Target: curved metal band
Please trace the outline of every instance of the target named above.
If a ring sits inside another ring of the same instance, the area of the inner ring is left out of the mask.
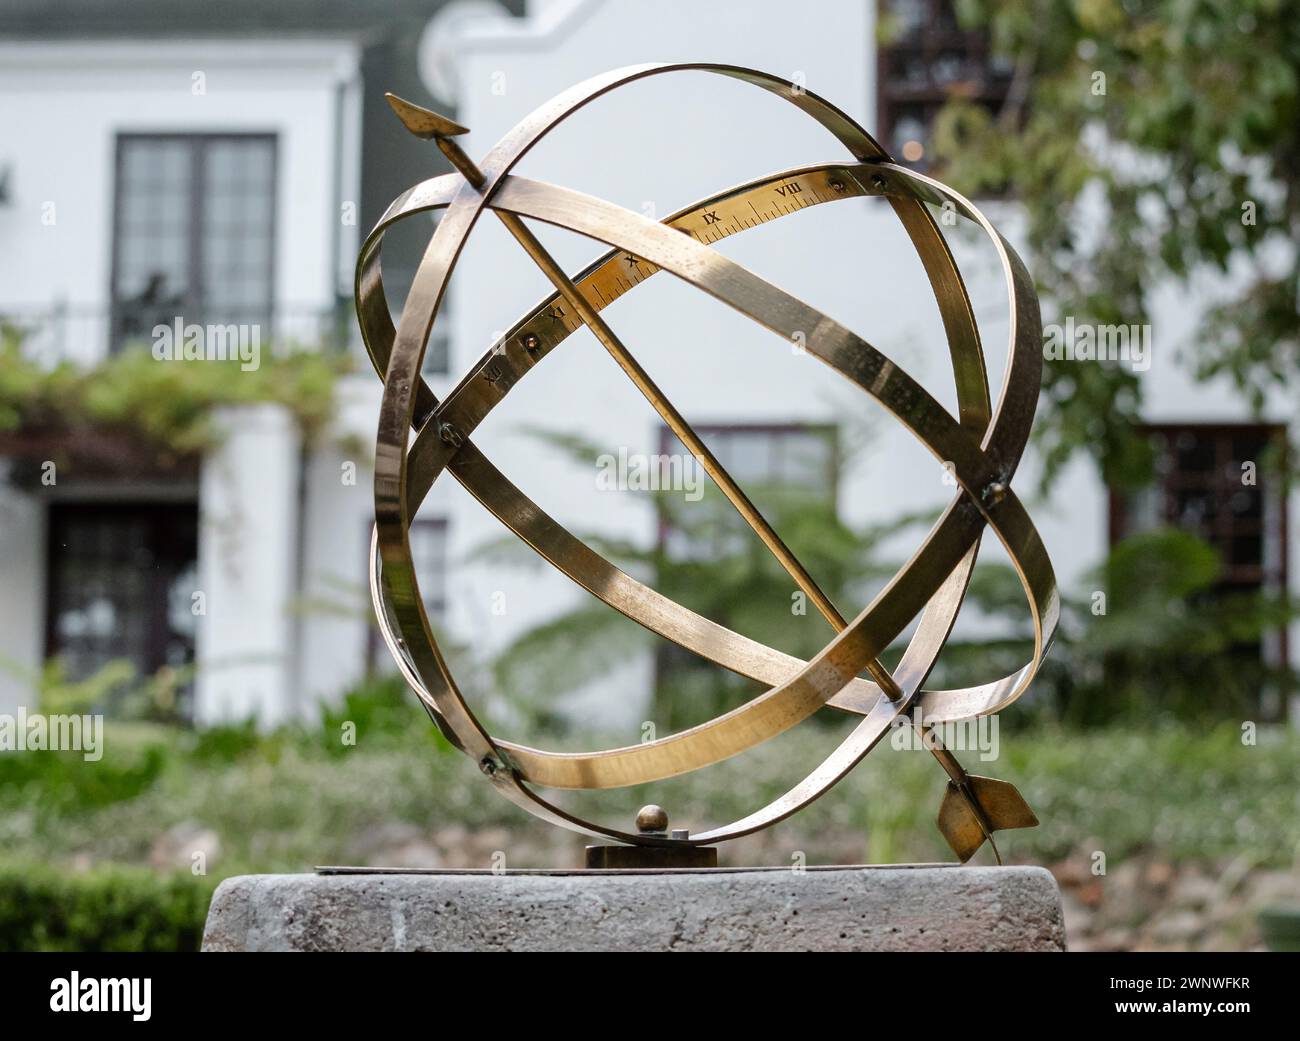
[[[700,617],[618,570],[544,514],[468,443],[468,436],[498,399],[482,402],[485,385],[495,397],[504,395],[579,324],[568,318],[557,327],[550,314],[560,301],[558,293],[542,302],[491,347],[441,405],[440,416],[466,438],[466,445],[452,459],[449,469],[494,515],[578,584],[655,633],[744,676],[770,684],[781,682],[803,663]],[[446,206],[461,182],[457,175],[444,175],[415,187],[397,199],[366,240],[359,265],[358,290],[363,336],[380,375],[391,348],[393,330],[379,270],[379,248],[385,229],[400,218]],[[941,313],[950,332],[963,426],[987,421],[987,396],[982,393],[983,368],[965,294],[945,249],[941,264],[921,236],[934,225],[923,221],[913,234],[940,299]],[[923,715],[937,723],[998,711],[1022,678],[1020,671],[999,681],[953,690],[922,691]],[[825,182],[838,176],[846,189],[829,197],[846,198],[874,193],[857,179],[878,167],[861,163],[855,170],[834,164],[785,172],[721,193],[666,218],[667,225],[686,230],[720,201],[795,178],[821,174]],[[418,438],[412,451],[407,510],[413,516],[444,462],[433,457],[452,452],[438,441],[436,424]],[[874,682],[857,679],[828,702],[831,707],[861,714],[869,712],[881,692]],[[529,334],[537,337],[538,347],[516,365],[503,367],[500,359]],[[617,249],[596,260],[576,280],[580,285],[618,259]],[[594,289],[598,307],[619,295],[616,284]],[[826,201],[815,188],[804,193],[815,204]],[[658,268],[629,275],[639,284]],[[895,205],[905,222],[914,221],[909,208]],[[962,348],[960,334],[967,329],[972,347]],[[434,401],[422,382],[419,390]],[[547,534],[544,546],[537,536]]]
[[[419,622],[419,629],[426,629],[427,625],[420,610],[418,596],[413,596],[414,580],[409,567],[409,556],[405,551],[405,537],[401,529],[401,500],[399,491],[403,475],[403,455],[398,437],[397,424],[394,419],[404,412],[403,431],[415,411],[410,376],[418,370],[418,361],[423,349],[423,343],[452,261],[459,250],[461,240],[482,207],[484,199],[473,192],[469,198],[463,188],[447,217],[451,218],[462,213],[460,220],[452,222],[462,227],[449,229],[446,217],[431,245],[421,272],[422,276],[426,274],[426,267],[431,266],[434,277],[423,279],[417,276],[417,285],[407,303],[401,329],[397,338],[385,396],[384,418],[381,422],[380,441],[377,463],[377,513],[379,517],[379,534],[385,548],[384,582],[389,586],[390,597],[399,626],[403,632],[408,632],[412,621]],[[855,632],[869,612],[865,612],[846,634],[836,640],[803,671],[796,683],[787,685],[786,690],[791,691],[801,682],[804,686],[798,693],[803,699],[803,704],[813,703],[812,708],[826,699],[825,680],[836,681],[847,667],[848,661],[862,658],[866,647],[871,643]],[[441,662],[436,647],[430,645],[422,650],[418,648],[412,657],[412,664],[419,665],[418,658],[425,658],[425,665],[431,665],[446,679],[448,689],[453,696],[436,698],[449,724],[458,735],[465,739],[463,743],[472,753],[482,751],[490,763],[493,749],[491,739],[477,727],[477,723],[459,700]],[[963,480],[969,490],[987,476],[985,455],[959,438],[953,437],[950,431],[944,429],[942,421],[937,421],[938,440],[930,444],[930,448],[950,446],[958,450],[954,454],[962,456],[957,467],[959,480]],[[992,436],[986,444],[990,459],[1009,464],[995,469],[1005,469],[1008,478],[1024,441],[1022,437],[1016,445],[1016,435],[1009,435],[1000,443]],[[1032,528],[1024,529],[1027,519],[1020,510],[1017,516],[1018,503],[1010,498],[992,508],[995,513],[1005,514],[1010,520],[1002,523],[1011,531],[1012,541],[1020,542],[1026,530],[1032,534]],[[931,399],[924,398],[914,418],[928,422],[935,421],[934,410],[946,421],[953,422]],[[966,503],[956,503],[949,511],[945,518],[960,517],[963,513],[970,514],[967,524],[977,535],[981,520]],[[858,373],[859,378],[870,375],[876,380],[884,379],[886,389],[892,377],[879,363],[881,359],[877,356],[870,359],[875,368],[874,374],[866,370]],[[893,384],[907,394],[912,394],[920,389],[906,380],[900,380]],[[781,691],[774,691],[750,704],[776,702]],[[927,577],[937,579],[927,587],[933,589],[948,576],[947,570]],[[852,340],[844,341],[838,333],[848,331],[836,329],[837,347],[845,343],[854,347],[862,342]],[[792,698],[786,695],[782,708],[787,709],[800,700],[798,696]],[[723,722],[745,713],[746,706],[721,718]],[[780,329],[780,321],[773,321],[769,315],[764,323]],[[598,829],[599,833],[625,837],[622,833],[613,832],[607,829]],[[741,78],[762,78],[760,74],[748,73]],[[1039,650],[1043,642],[1040,630],[1036,644]],[[394,531],[401,546],[392,546]],[[420,307],[428,302],[433,305],[421,313]],[[904,408],[899,415],[909,415],[913,410]],[[628,78],[648,74],[648,71],[641,71]],[[719,833],[709,833],[714,840],[723,835]],[[894,714],[902,710],[902,706],[894,705]],[[997,524],[996,517],[989,514],[988,519]],[[895,394],[894,408],[901,403]],[[418,328],[422,318],[424,326],[422,333]],[[707,724],[716,731],[725,728]],[[781,83],[770,78],[764,78],[770,83]],[[884,596],[895,590],[892,584]],[[428,669],[420,668],[420,673],[427,673]],[[954,566],[960,561],[952,560],[950,564]],[[862,662],[858,661],[855,670],[861,667]],[[675,735],[676,739],[681,740],[684,735]],[[918,433],[924,437],[924,432],[918,428]],[[734,834],[734,829],[722,829]],[[639,841],[639,837],[631,836],[632,840]],[[439,238],[444,239],[440,249]],[[664,740],[672,743],[674,737]],[[1011,452],[1000,451],[1009,447]],[[936,552],[930,556],[943,556]],[[619,749],[610,754],[618,755]],[[509,780],[501,777],[500,782]],[[789,89],[783,83],[782,89]]]
[[[467,434],[472,431],[473,427],[491,405],[480,402],[472,402],[464,408],[458,410],[456,406],[459,398],[467,387],[490,387],[497,400],[507,392],[514,382],[529,370],[528,362],[524,362],[524,367],[515,371],[510,365],[509,352],[504,348],[517,337],[513,331],[496,344],[485,356],[479,368],[471,371],[471,376],[458,387],[438,409],[438,417],[452,423],[459,433]],[[411,488],[416,488],[421,484],[427,484],[428,471],[424,465],[414,465],[414,460],[420,459],[422,447],[427,452],[441,453],[445,456],[451,455],[453,451],[431,436],[435,431],[434,427],[426,426],[412,454],[414,477],[411,483]],[[995,685],[986,684],[981,687],[955,692],[933,692],[936,694],[961,695],[968,700],[978,691],[987,697],[987,691]],[[497,488],[504,479],[497,476],[499,480],[467,480],[465,484],[473,490],[477,488]],[[546,308],[553,305],[555,301],[551,299],[538,308],[521,325],[528,328],[534,325],[539,315],[544,315]],[[576,580],[581,581],[586,568],[567,567],[561,562],[558,566]],[[488,504],[498,516],[509,523],[511,514],[490,500]],[[1018,672],[1012,677],[1008,677],[1009,683],[1003,683],[1004,688],[1013,688],[1022,677],[1022,672]],[[642,616],[633,614],[636,619],[658,631],[663,632],[663,627],[649,622]],[[491,466],[480,456],[474,455],[474,466]],[[589,272],[599,270],[607,260],[603,258],[589,269]],[[417,505],[422,493],[411,500],[409,504],[412,512]],[[787,658],[783,661],[778,660],[772,663],[779,667],[786,665],[793,660]],[[858,681],[862,687],[875,691],[874,685]],[[540,355],[549,348],[543,343],[535,354]],[[655,596],[654,591],[641,586],[638,592],[643,590]],[[671,633],[668,638],[681,639],[678,633]],[[854,691],[859,700],[863,697],[861,691]],[[621,573],[609,566],[609,570],[621,576]],[[591,554],[595,559],[603,563],[603,559]],[[553,553],[547,553],[548,558],[558,555]],[[792,177],[803,170],[786,175]],[[567,329],[557,335],[567,335]],[[434,472],[441,468],[439,461]],[[742,670],[751,675],[753,670]],[[520,532],[528,538],[528,532]],[[584,583],[591,589],[591,583]],[[458,454],[464,453],[463,447]],[[516,495],[518,490],[511,489]],[[697,212],[694,207],[690,212]],[[599,595],[599,590],[593,589]]]
[[[951,462],[958,481],[975,500],[990,486],[1008,480],[1023,441],[999,411],[983,449],[928,393],[857,336],[729,260],[659,224],[602,201],[564,189],[512,177],[503,181],[493,200],[495,206],[606,240],[686,279],[787,338],[811,328],[807,348],[885,404],[939,459]],[[938,588],[972,543],[978,522],[969,540],[955,538],[962,511],[951,510],[930,536],[913,562],[956,552],[936,580],[924,584],[910,570],[886,587],[877,600],[798,675],[742,706],[711,721],[654,742],[596,753],[556,755],[498,741],[525,779],[556,787],[611,787],[657,779],[696,767],[701,754],[712,762],[757,744],[754,719],[770,736],[796,724],[823,704],[891,641],[923,607],[930,590]],[[979,507],[1016,562],[1044,557],[1035,531],[1016,497],[1004,487],[1001,501]],[[1054,587],[1021,568],[1035,623],[1035,669],[1043,648],[1042,625]],[[1036,359],[1037,331],[1013,326],[1012,385],[1027,356]],[[996,448],[1012,459],[1004,470],[994,466]],[[966,216],[974,212],[958,196],[949,197]]]
[[[842,777],[867,751],[896,715],[880,697],[875,685],[854,679],[851,689],[860,685],[871,690],[871,704],[879,703],[882,709],[861,728],[853,741],[845,744],[799,786],[786,796],[729,829],[731,837],[765,826],[790,813],[817,796]],[[558,298],[552,298],[542,304],[498,341],[480,363],[443,404],[443,413],[449,415],[459,430],[470,433],[473,423],[455,411],[457,399],[466,387],[475,386],[474,377],[483,376],[489,386],[499,390],[501,397],[513,384],[513,380],[532,370],[526,369],[509,379],[499,369],[485,368],[504,353],[508,344],[519,342],[524,330],[529,328],[538,338],[538,346],[532,354],[535,358],[547,348],[544,341],[554,336],[567,336],[568,328],[557,334],[549,315]],[[907,663],[899,672],[910,692],[932,665],[937,649],[942,646],[961,599],[975,552],[973,546],[967,557],[946,583],[944,593],[940,600],[945,609],[937,614],[928,612],[909,649]],[[965,380],[966,389],[973,387],[978,395],[972,402],[970,393],[964,394],[960,403],[964,414],[987,417],[989,406],[983,383],[983,368],[973,321],[969,316],[969,305],[957,312],[968,320],[965,326],[950,320],[949,311],[952,298],[965,303],[964,291],[950,258],[946,256],[949,288],[955,285],[955,292],[950,292],[947,299],[941,298],[945,321],[959,330],[966,329],[974,350],[959,351],[955,345],[953,349],[955,367],[966,365],[970,371],[972,360],[976,378]],[[486,480],[474,480],[463,471],[456,473],[472,492],[476,486],[489,492],[506,493],[508,504],[505,508],[490,501],[484,503],[501,519],[527,538],[526,530],[513,520],[518,512],[510,508],[520,500],[528,506],[533,506],[476,452],[475,461],[491,471]],[[402,211],[415,212],[417,207],[430,208],[434,197],[428,192],[417,191],[409,194],[392,208],[368,241],[367,247],[374,241],[375,250],[363,249],[363,270],[378,263],[378,241],[386,224],[400,217]],[[704,625],[717,629],[731,639],[747,643],[761,652],[777,659],[768,682],[778,682],[803,663],[715,626],[707,620],[690,615]],[[558,529],[592,560],[574,570],[564,569],[575,579],[600,594],[600,590],[583,580],[583,576],[601,564],[628,583],[638,585],[591,552],[580,542]],[[385,623],[384,628],[395,656],[402,665],[412,686],[428,698],[417,678],[407,668],[404,656],[392,641],[378,582],[374,582],[372,588],[376,596],[376,610]],[[429,485],[423,479],[429,472],[415,461],[415,452],[412,457],[413,476],[410,509],[413,514]],[[745,189],[738,189],[687,208],[664,222],[681,229],[684,219],[699,214],[702,207],[712,206],[717,200],[730,195],[743,194]],[[620,253],[614,251],[592,265],[578,280],[584,287],[588,277],[616,259]],[[759,185],[769,185],[798,176],[803,177],[812,170],[789,171],[782,176],[764,179],[747,188]],[[688,614],[684,609],[647,587],[639,587],[645,594],[662,600],[670,610]],[[943,243],[931,221],[921,224],[920,233],[915,234],[919,246],[924,242],[922,235],[927,228],[937,241]],[[939,272],[934,278],[937,290],[942,284],[944,265],[932,261],[927,267]],[[453,459],[452,465],[463,462],[470,444],[467,440]],[[845,179],[834,183],[845,193],[851,193],[855,181]],[[721,832],[707,832],[697,837],[697,841],[717,841]],[[429,424],[421,443],[432,445],[437,444],[427,436],[435,429],[436,424]],[[536,508],[532,509],[527,515],[535,522],[526,527],[536,527]],[[805,198],[810,194],[814,201],[820,201],[816,191],[804,190]],[[386,319],[388,311],[386,304],[376,312]],[[634,615],[642,624],[651,624],[641,615]],[[382,281],[374,280],[377,290],[382,294]],[[605,599],[614,606],[618,606],[614,598],[606,595]],[[604,302],[605,298],[597,288],[598,299]],[[376,339],[383,339],[382,333],[376,332]],[[671,631],[668,638],[678,638]],[[554,523],[543,517],[548,526]],[[363,276],[369,285],[371,280]],[[605,293],[612,291],[606,286]]]
[[[805,662],[722,627],[667,598],[613,566],[544,513],[472,446],[469,437],[490,409],[582,323],[553,317],[562,300],[557,294],[545,300],[500,337],[437,408],[439,423],[426,424],[411,451],[408,464],[407,509],[414,517],[434,478],[445,466],[499,520],[577,584],[654,633],[738,674],[772,685],[792,676]],[[710,226],[701,223],[703,213],[715,214],[727,201],[747,212],[768,215],[752,205],[754,195],[798,178],[805,206],[871,194],[858,182],[872,167],[825,164],[770,176],[710,197],[666,218],[664,224],[682,231],[700,227],[700,237],[715,241],[730,229],[725,217]],[[385,228],[404,217],[445,206],[459,179],[439,178],[426,182],[397,200],[369,236],[361,252],[358,299],[363,302],[362,332],[377,369],[391,348],[391,324],[379,272],[379,247]],[[987,423],[989,408],[981,355],[968,306],[961,309],[955,327],[963,332],[970,347],[954,336],[954,367],[967,370],[967,378],[958,380],[960,409],[969,422]],[[623,275],[622,251],[613,249],[574,278],[597,307],[603,307],[659,269],[645,262]],[[827,704],[864,715],[881,695],[877,684],[857,678]],[[449,424],[464,441],[459,449],[452,449],[439,439],[440,423]],[[931,266],[952,272],[956,301],[965,305],[965,294],[950,260]],[[375,609],[390,630],[380,596]],[[530,336],[537,345],[531,349],[519,347]],[[940,303],[947,322],[951,303]],[[785,210],[773,210],[772,217],[787,215]]]

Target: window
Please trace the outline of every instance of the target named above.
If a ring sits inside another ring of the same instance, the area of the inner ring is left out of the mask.
[[[884,0],[879,6],[881,21],[877,68],[878,137],[884,147],[900,160],[916,168],[926,168],[933,118],[951,96],[963,96],[996,111],[1006,98],[1011,78],[1009,65],[990,55],[986,34],[960,28],[952,0]]]
[[[794,587],[746,522],[699,467],[691,479],[702,482],[703,498],[675,494],[660,499],[660,547],[663,558],[655,587],[673,599],[693,606],[716,622],[743,631],[748,628],[739,617],[754,608],[756,591],[773,588],[764,574],[780,572],[780,596],[784,604]],[[790,523],[797,513],[834,511],[836,497],[837,439],[834,426],[806,425],[696,425],[695,429],[724,468],[799,556],[810,547],[796,537],[798,525]],[[752,683],[722,672],[679,646],[667,642],[656,649],[656,720],[662,725],[678,730],[733,707]],[[797,632],[815,631],[819,640],[824,638],[818,618],[811,625],[789,624],[774,612],[767,618],[780,624],[777,633],[746,633],[778,643],[799,639]],[[694,463],[677,437],[664,427],[661,437],[661,454]],[[731,576],[727,582],[712,582],[719,566]],[[802,648],[793,644],[780,648],[796,654]]]
[[[271,317],[276,143],[274,135],[128,135],[118,136],[112,298],[112,350],[120,349],[125,343],[151,340],[153,326],[175,322],[268,325]]]
[[[1162,526],[1173,526],[1197,535],[1218,552],[1222,567],[1215,593],[1223,594],[1286,589],[1286,500],[1269,474],[1268,459],[1284,445],[1285,433],[1282,427],[1255,425],[1171,425],[1144,427],[1155,451],[1155,479],[1151,486],[1129,495],[1111,495],[1110,536],[1112,543],[1134,533]],[[1285,631],[1267,646],[1246,648],[1256,659],[1286,662]]]
[[[820,425],[713,425],[698,425],[694,428],[722,466],[762,511],[767,498],[799,496],[834,502],[837,446],[834,427]],[[716,502],[720,517],[708,516],[701,524],[679,525],[666,518],[661,522],[660,541],[670,556],[679,559],[714,557],[731,549],[733,543],[751,535],[747,524],[728,502]],[[698,479],[710,482],[681,443],[665,426],[661,434],[661,451],[666,455],[680,455],[686,465],[698,468]],[[682,508],[682,520],[690,518],[691,506],[705,506],[701,503],[686,503]]]
[[[427,378],[445,376],[449,373],[450,357],[450,337],[446,331],[450,321],[446,297],[439,311],[438,323],[441,328],[436,328],[430,336],[425,358],[422,367],[422,375]]]
[[[1130,496],[1112,496],[1111,535],[1112,543],[1134,532],[1167,524],[1196,534],[1219,552],[1223,566],[1220,585],[1226,592],[1285,586],[1285,532],[1284,501],[1267,478],[1264,460],[1277,449],[1283,435],[1281,428],[1252,425],[1186,425],[1145,427],[1155,450],[1156,479],[1152,486]]]
[[[197,507],[192,503],[52,503],[50,507],[46,653],[61,660],[68,679],[75,681],[92,675],[111,660],[126,659],[134,665],[138,677],[150,676],[163,666],[184,667],[193,663],[196,619],[191,606],[196,584],[197,536]]]

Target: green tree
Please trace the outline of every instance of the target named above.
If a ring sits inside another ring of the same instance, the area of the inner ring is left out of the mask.
[[[1199,379],[1226,374],[1257,409],[1271,388],[1294,388],[1300,361],[1297,310],[1300,271],[1300,9],[1280,0],[960,0],[957,13],[966,26],[988,28],[994,50],[1014,62],[1014,78],[1005,106],[996,114],[960,97],[949,101],[936,123],[934,145],[945,177],[966,194],[1009,193],[1024,208],[1027,258],[1044,299],[1045,320],[1068,314],[1096,324],[1145,324],[1155,288],[1172,283],[1187,288],[1193,275],[1218,272],[1217,290],[1190,344],[1157,343],[1161,351],[1174,347]],[[1108,482],[1127,485],[1143,479],[1149,459],[1145,442],[1131,435],[1141,407],[1141,385],[1131,372],[1117,367],[1048,362],[1044,375],[1045,401],[1036,432],[1046,451],[1048,480],[1076,451],[1091,450]]]
[[[1286,699],[1297,690],[1297,670],[1271,662],[1261,651],[1262,641],[1294,620],[1297,612],[1284,594],[1259,592],[1225,595],[1217,589],[1222,563],[1212,548],[1191,533],[1165,528],[1132,535],[1116,545],[1084,583],[1085,595],[1065,595],[1056,642],[1023,707],[1035,715],[1075,726],[1102,726],[1122,722],[1139,725],[1177,720],[1207,723],[1227,719],[1277,720],[1286,713]],[[968,602],[1007,624],[1001,636],[992,639],[950,640],[928,685],[939,688],[982,682],[1013,672],[1028,659],[1032,643],[1018,578],[1009,567],[985,564],[976,570]]]

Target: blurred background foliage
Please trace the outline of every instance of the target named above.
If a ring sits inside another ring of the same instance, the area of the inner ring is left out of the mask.
[[[310,870],[315,864],[419,862],[427,866],[488,866],[494,850],[508,849],[511,866],[568,866],[580,859],[581,838],[555,829],[530,828],[482,779],[474,763],[444,743],[398,679],[377,679],[350,692],[344,709],[319,724],[266,732],[251,724],[191,731],[154,723],[109,722],[106,737],[114,755],[90,763],[76,753],[0,756],[0,949],[194,949],[210,892],[221,877],[249,872]],[[1113,862],[1154,849],[1172,863],[1237,860],[1259,868],[1290,866],[1300,850],[1300,816],[1295,809],[1300,743],[1289,730],[1260,731],[1258,746],[1243,745],[1240,725],[1232,722],[1075,730],[1044,721],[1028,726],[1030,713],[1016,707],[1003,714],[998,776],[1016,782],[1041,819],[1041,827],[999,836],[1005,857],[1042,864],[1102,847]],[[893,749],[887,741],[850,778],[780,828],[722,848],[727,863],[783,863],[802,850],[810,863],[949,860],[933,821],[945,780],[926,752]],[[805,727],[746,755],[673,783],[673,820],[694,828],[745,814],[783,791],[784,775],[824,754],[827,734]],[[614,798],[633,810],[652,793],[632,788]],[[203,874],[194,874],[189,860],[196,846],[210,851]],[[343,741],[343,723],[355,724],[355,744]]]
[[[1273,390],[1295,394],[1300,363],[1300,253],[1293,247],[1300,238],[1300,21],[1292,4],[1271,0],[1056,0],[1027,4],[1014,0],[957,0],[957,14],[964,27],[989,30],[992,49],[1012,62],[1013,78],[1006,102],[996,113],[957,95],[950,99],[933,128],[938,174],[967,196],[1012,195],[1023,209],[1026,256],[1043,301],[1045,323],[1067,315],[1098,325],[1144,323],[1155,287],[1172,284],[1186,289],[1197,275],[1217,296],[1191,343],[1156,343],[1164,358],[1176,353],[1198,378],[1228,376],[1257,408]],[[1112,487],[1143,481],[1151,463],[1146,442],[1132,435],[1142,407],[1142,381],[1124,367],[1047,362],[1036,434],[1047,458],[1047,483],[1076,452],[1092,456]]]
[[[105,430],[124,429],[131,431],[166,465],[210,447],[217,438],[211,420],[213,408],[267,402],[284,405],[295,418],[308,442],[322,433],[333,413],[336,379],[352,365],[345,356],[320,352],[264,349],[258,367],[247,372],[238,365],[201,365],[158,363],[148,349],[119,351],[92,367],[64,361],[52,366],[27,356],[23,350],[24,330],[10,323],[0,322],[0,434],[16,430],[67,431],[92,440]]]
[[[242,872],[299,871],[321,863],[433,862],[482,867],[496,849],[509,849],[512,863],[560,867],[577,861],[583,840],[556,829],[530,828],[440,736],[398,676],[377,676],[345,695],[318,723],[267,730],[254,721],[195,730],[168,724],[166,693],[176,677],[140,677],[114,662],[89,679],[72,685],[52,665],[41,679],[47,704],[74,713],[115,705],[106,738],[114,754],[89,763],[75,753],[0,756],[0,843],[9,872],[0,872],[0,946],[112,948],[136,942],[193,947],[215,880]],[[1031,692],[1000,716],[999,756],[985,772],[979,751],[966,751],[967,766],[1017,783],[1043,824],[999,837],[1006,857],[1043,863],[1101,847],[1114,859],[1154,851],[1171,863],[1233,858],[1253,868],[1286,867],[1300,855],[1295,778],[1300,776],[1300,738],[1292,727],[1258,727],[1262,691],[1280,696],[1294,688],[1294,675],[1235,652],[1292,617],[1290,605],[1262,594],[1228,599],[1213,593],[1220,563],[1213,549],[1186,532],[1163,528],[1123,540],[1094,575],[1095,594],[1082,602],[1066,597],[1059,639]],[[586,536],[593,548],[709,617],[793,654],[808,657],[822,648],[830,627],[812,609],[793,611],[794,584],[710,485],[699,502],[683,502],[681,491],[646,494],[663,531],[675,533],[649,549]],[[811,863],[948,860],[933,818],[945,781],[928,756],[885,741],[865,765],[810,808],[750,843],[726,844],[722,857],[734,863],[778,863],[803,850]],[[555,711],[556,697],[638,649],[663,643],[592,599],[526,633],[488,663],[461,646],[447,648],[493,728],[544,746],[600,747],[628,742]],[[849,719],[827,708],[807,726],[709,770],[615,795],[627,815],[645,801],[666,800],[676,822],[696,827],[742,816],[773,798],[827,752]],[[856,529],[804,489],[769,485],[750,492],[834,601],[853,613],[898,566],[881,548],[892,535],[928,527],[933,515],[906,517],[889,526]],[[1028,620],[1018,576],[1007,566],[987,563],[976,568],[967,604],[995,635],[953,640],[927,684],[935,688],[986,679],[1020,668],[1030,652]],[[661,649],[651,718],[662,733],[698,722],[753,695],[755,684]],[[25,884],[67,909],[38,920],[8,893]],[[480,546],[474,556],[536,565],[534,554],[509,539]],[[214,860],[195,876],[168,848],[174,834],[181,849],[210,848]],[[592,458],[590,447],[559,434],[546,440],[577,460]],[[79,913],[108,891],[122,915]],[[149,940],[138,939],[134,902],[148,904]],[[74,867],[56,878],[41,863]],[[898,645],[882,657],[892,667],[902,650]],[[154,871],[121,871],[121,865],[151,865]],[[590,793],[558,793],[563,804]],[[593,813],[618,819],[607,804]]]

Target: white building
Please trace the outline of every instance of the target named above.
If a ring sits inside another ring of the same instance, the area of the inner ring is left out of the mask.
[[[250,30],[238,38],[123,38],[70,41],[27,37],[0,42],[0,168],[10,170],[1,229],[0,314],[61,310],[66,322],[40,322],[32,348],[92,362],[118,346],[122,322],[177,312],[174,300],[144,295],[160,263],[184,298],[231,322],[243,313],[310,340],[349,289],[358,239],[401,188],[447,168],[432,145],[404,136],[378,98],[385,88],[453,113],[469,129],[466,151],[479,156],[534,107],[590,74],[651,60],[727,62],[780,74],[837,103],[890,146],[921,132],[925,92],[903,103],[880,89],[874,3],[826,0],[810,11],[769,0],[718,3],[569,0],[530,3],[523,18],[491,3],[458,0],[412,34],[410,3],[398,60],[367,60],[374,36],[341,27],[314,36]],[[287,415],[271,405],[223,414],[230,434],[187,481],[125,482],[82,473],[52,486],[0,490],[0,653],[14,668],[0,674],[0,708],[31,702],[29,675],[51,653],[91,663],[126,655],[146,668],[196,653],[195,718],[301,718],[360,678],[376,648],[362,612],[372,497],[368,458],[354,446],[374,441],[380,386],[365,367],[345,380],[333,435],[307,450]],[[940,506],[954,493],[941,465],[851,385],[706,296],[662,274],[608,308],[606,317],[687,418],[726,446],[738,472],[767,473],[807,427],[834,427],[841,442],[863,443],[837,487],[839,510],[858,523]],[[749,86],[696,72],[638,82],[591,105],[531,152],[519,170],[658,217],[725,187],[786,168],[848,158],[832,137],[792,106]],[[717,248],[864,335],[955,411],[943,329],[920,264],[891,210],[878,200],[856,200],[802,212],[727,240]],[[475,432],[476,445],[520,488],[571,530],[652,542],[657,523],[643,496],[600,490],[595,472],[541,445],[533,427],[578,434],[612,452],[660,452],[663,424],[594,339],[580,331]],[[494,564],[472,552],[504,533],[494,519],[444,476],[424,506],[412,537],[423,590],[451,637],[486,660],[517,636],[587,597],[560,574]],[[1196,328],[1197,310],[1184,291],[1169,291],[1152,316],[1154,361],[1143,374],[1148,414],[1188,465],[1216,475],[1267,434],[1227,385],[1195,384],[1170,355]],[[496,222],[480,223],[457,268],[442,326],[450,360],[425,366],[441,397],[502,330],[548,293],[546,281]],[[1050,502],[1030,504],[1063,588],[1074,595],[1111,540],[1111,496],[1082,460],[1060,477]],[[1300,548],[1287,518],[1297,505],[1263,487],[1249,506],[1254,528],[1221,528],[1243,581],[1300,585],[1284,564]],[[990,247],[958,235],[954,245],[974,299],[996,396],[1006,355],[1006,298]],[[646,653],[556,700],[618,726],[644,719],[655,661]],[[210,187],[224,178],[236,200],[223,225],[239,276],[202,283],[168,249],[204,261],[222,250]],[[433,224],[419,217],[384,256],[399,288]],[[604,249],[574,235],[539,227],[541,239],[574,271]],[[1015,207],[992,202],[987,212],[1015,241]],[[128,218],[136,195],[149,204],[143,233]],[[198,526],[191,543],[175,546],[178,517]],[[1027,497],[1037,477],[1031,457],[1016,480]],[[163,215],[169,191],[178,197],[174,228]],[[1279,401],[1267,421],[1285,427],[1290,414]],[[356,611],[321,610],[321,602],[347,601]],[[133,158],[154,178],[132,182]],[[183,610],[202,591],[206,614]]]

